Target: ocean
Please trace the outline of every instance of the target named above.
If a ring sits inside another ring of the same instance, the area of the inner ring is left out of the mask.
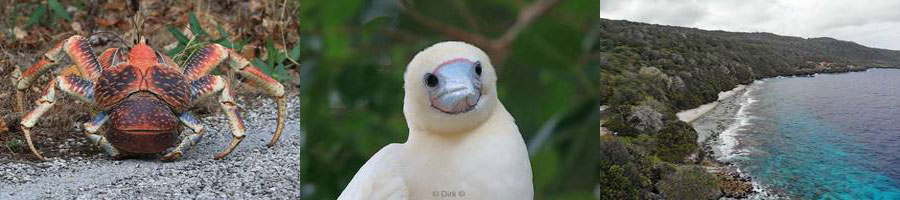
[[[733,163],[744,173],[752,177],[762,193],[763,198],[777,196],[804,199],[900,199],[900,69],[871,69],[867,71],[838,74],[821,74],[811,77],[771,78],[755,82],[732,99],[733,103],[720,105],[731,112],[712,112],[708,118],[729,119],[724,123],[718,123],[719,138],[711,143],[717,160]],[[699,125],[694,127],[701,131],[717,125]]]

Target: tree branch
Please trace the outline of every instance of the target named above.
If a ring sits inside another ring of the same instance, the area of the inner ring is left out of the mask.
[[[532,23],[539,17],[555,6],[560,0],[541,0],[527,7],[522,9],[519,13],[517,21],[499,38],[494,41],[501,45],[505,46],[510,44],[524,29]]]
[[[457,27],[429,18],[416,10],[412,6],[407,0],[398,0],[402,7],[405,13],[409,15],[412,19],[429,28],[451,38],[467,42],[485,49],[492,57],[493,62],[500,66],[505,59],[509,52],[509,47],[519,34],[541,16],[558,4],[559,0],[541,0],[522,9],[519,13],[516,21],[500,38],[494,39],[490,39],[479,33],[471,33]]]
[[[405,0],[398,0],[404,8],[403,10],[411,17],[416,21],[423,25],[431,29],[454,39],[460,40],[472,43],[479,46],[488,46],[489,40],[482,35],[470,33],[451,25],[442,23],[442,22],[429,18],[416,10],[412,8],[411,4]]]

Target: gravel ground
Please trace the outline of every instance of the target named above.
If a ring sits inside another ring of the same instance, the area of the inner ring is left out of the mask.
[[[297,199],[300,195],[300,150],[301,138],[299,118],[299,96],[288,99],[288,115],[284,132],[277,145],[272,148],[266,147],[275,129],[276,113],[274,102],[265,98],[260,100],[259,106],[245,106],[243,114],[248,136],[235,151],[224,160],[213,160],[214,155],[226,146],[231,139],[227,119],[222,115],[213,115],[203,119],[208,132],[196,147],[186,152],[181,160],[169,163],[160,162],[153,158],[114,161],[99,153],[90,156],[65,158],[51,157],[49,161],[42,162],[11,160],[0,160],[0,199],[45,199],[49,198],[86,199],[171,199],[176,198],[209,199]]]

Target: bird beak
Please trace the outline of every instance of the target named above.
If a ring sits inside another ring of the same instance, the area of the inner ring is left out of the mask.
[[[432,107],[449,114],[457,114],[467,112],[473,110],[480,100],[482,89],[482,83],[480,77],[480,73],[476,72],[476,63],[462,59],[458,59],[447,62],[438,67],[433,74],[439,79],[437,86],[430,88],[429,94]]]

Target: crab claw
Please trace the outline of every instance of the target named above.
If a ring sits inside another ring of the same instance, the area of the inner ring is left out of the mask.
[[[270,142],[270,143],[266,146],[271,147],[275,145],[279,139],[283,131],[285,125],[286,105],[286,98],[282,97],[277,97],[279,98],[275,98],[278,109],[277,118],[277,123],[276,130]]]
[[[23,127],[23,129],[22,129],[27,143],[30,149],[33,153],[39,160],[46,161],[47,159],[46,157],[42,156],[42,154],[37,150],[33,144],[31,136],[30,128],[27,128]]]
[[[234,137],[228,147],[224,150],[216,155],[215,159],[218,160],[224,159],[226,157],[241,143],[244,137]]]

